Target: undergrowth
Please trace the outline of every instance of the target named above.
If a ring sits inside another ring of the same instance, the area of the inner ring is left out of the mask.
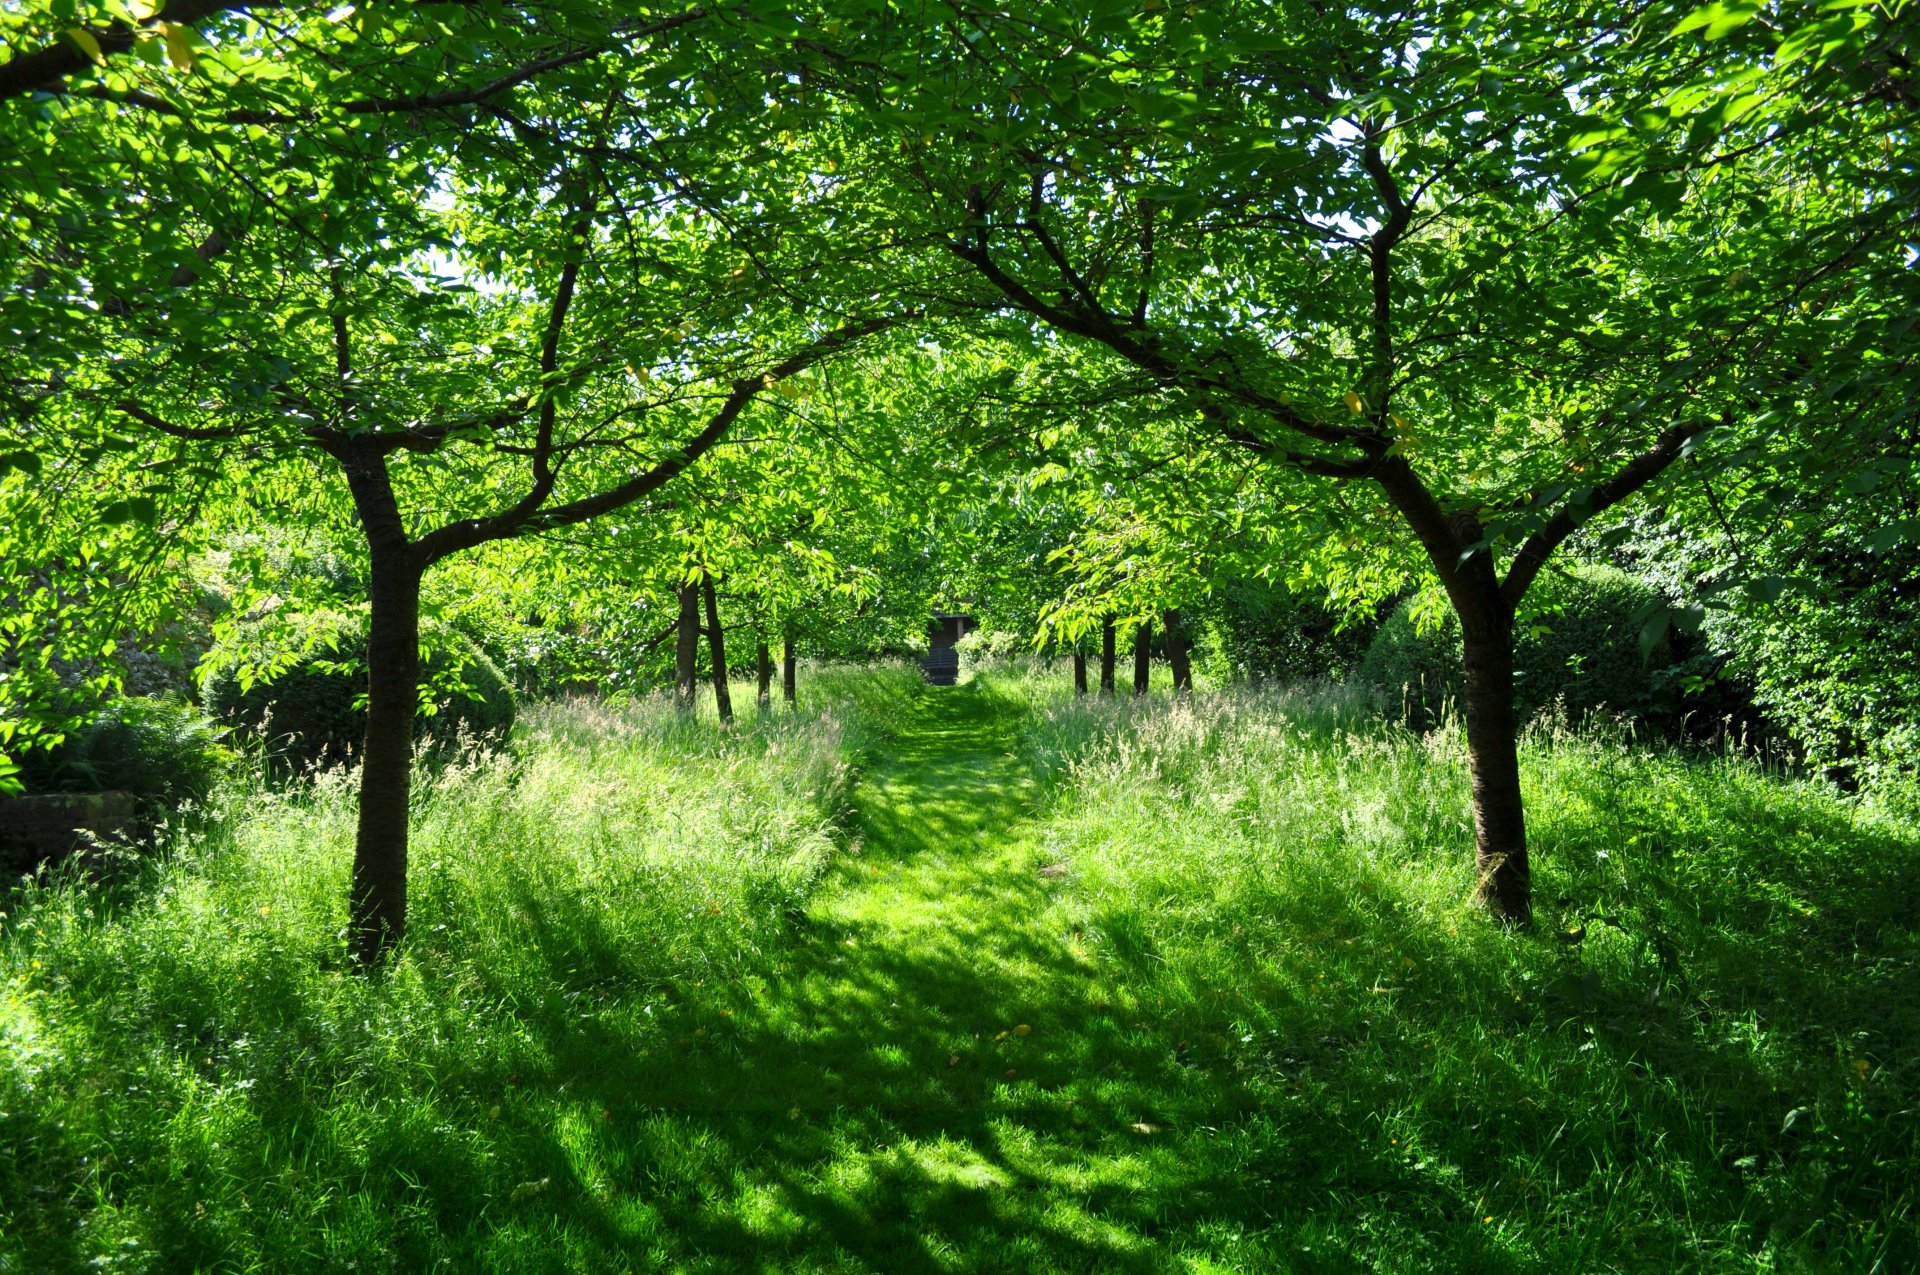
[[[1411,734],[1338,687],[1072,700],[1065,666],[1028,661],[947,690],[919,689],[909,669],[824,670],[802,681],[802,713],[744,714],[732,732],[659,703],[551,705],[522,716],[508,757],[479,755],[422,775],[415,817],[412,931],[394,968],[372,980],[347,971],[342,930],[353,812],[348,777],[229,790],[129,879],[43,878],[0,899],[0,1270],[945,1272],[1900,1271],[1919,1269],[1920,953],[1920,837],[1897,817],[1731,757],[1688,756],[1540,723],[1523,746],[1539,916],[1532,932],[1506,933],[1473,906],[1465,754],[1456,729]]]

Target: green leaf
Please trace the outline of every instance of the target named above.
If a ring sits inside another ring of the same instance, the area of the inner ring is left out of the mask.
[[[67,39],[78,48],[97,66],[105,66],[105,57],[101,46],[95,35],[84,27],[75,27],[69,29],[64,33]]]
[[[41,460],[35,453],[24,452],[0,453],[0,477],[13,470],[17,470],[31,477],[38,477],[41,472]]]
[[[1876,554],[1884,553],[1898,546],[1909,543],[1920,537],[1920,519],[1904,519],[1879,528],[1867,537],[1866,542],[1870,551]]]
[[[1759,12],[1761,5],[1751,0],[1734,0],[1733,3],[1713,3],[1696,10],[1677,25],[1671,33],[1676,36],[1695,30],[1703,30],[1707,40],[1720,40],[1753,19]]]
[[[1868,493],[1879,487],[1885,475],[1881,469],[1870,467],[1849,475],[1844,484],[1844,489],[1850,494],[1859,495]],[[0,462],[1,469],[4,462]]]
[[[131,497],[111,502],[102,508],[98,515],[99,521],[106,525],[118,525],[130,522],[137,522],[151,527],[157,519],[157,505],[151,497]]]

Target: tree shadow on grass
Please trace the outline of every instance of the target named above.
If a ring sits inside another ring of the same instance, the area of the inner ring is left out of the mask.
[[[1049,885],[1033,872],[1042,855],[1017,832],[1035,790],[1008,761],[1005,713],[967,689],[929,694],[920,719],[858,796],[862,854],[849,857],[784,960],[741,982],[687,988],[640,1019],[626,1006],[584,1016],[551,1004],[523,1009],[523,1028],[539,1046],[540,1073],[506,1078],[482,1068],[444,1078],[479,1102],[517,1091],[520,1171],[565,1186],[518,1204],[529,1218],[556,1213],[608,1251],[653,1254],[642,1264],[721,1270],[1153,1271],[1173,1267],[1173,1252],[1216,1251],[1266,1269],[1363,1270],[1337,1242],[1339,1198],[1394,1196],[1409,1234],[1455,1225],[1470,1208],[1456,1186],[1420,1176],[1404,1160],[1354,1145],[1349,1128],[1312,1103],[1249,1087],[1222,1056],[1203,1060],[1182,1031],[1102,973],[1071,931],[1054,932]],[[622,960],[621,950],[582,951],[597,921],[576,899],[522,897],[531,942],[565,970]],[[1515,1269],[1500,1249],[1467,1233],[1480,1270]]]

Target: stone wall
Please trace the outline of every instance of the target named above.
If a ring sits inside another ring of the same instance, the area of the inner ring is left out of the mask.
[[[0,797],[0,885],[32,870],[43,861],[62,858],[84,841],[86,832],[102,838],[127,830],[135,823],[135,799],[131,793],[111,792]]]

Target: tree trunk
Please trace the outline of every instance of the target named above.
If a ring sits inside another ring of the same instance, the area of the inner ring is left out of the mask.
[[[1191,695],[1193,685],[1188,646],[1180,613],[1176,608],[1163,613],[1163,632],[1167,655],[1171,670],[1176,695]]]
[[[676,639],[676,694],[678,707],[684,712],[693,712],[696,702],[697,668],[699,633],[699,600],[696,584],[683,581],[678,587],[679,616]]]
[[[1099,680],[1099,690],[1102,695],[1110,696],[1115,693],[1116,635],[1112,617],[1108,616],[1103,620]]]
[[[1515,559],[1504,587],[1482,524],[1473,512],[1446,513],[1400,456],[1383,457],[1373,476],[1420,540],[1449,599],[1462,630],[1465,720],[1470,768],[1470,798],[1475,827],[1477,898],[1504,921],[1523,926],[1531,921],[1530,883],[1513,698],[1515,606],[1552,546],[1528,545],[1529,558]]]
[[[1087,660],[1085,653],[1076,642],[1072,655],[1075,696],[1084,696],[1088,693]]]
[[[701,581],[704,594],[711,665],[711,674],[719,720],[724,725],[732,723],[733,717],[728,681],[728,673],[716,591],[710,573],[703,572]]]
[[[797,661],[795,642],[791,636],[787,636],[783,642],[782,662],[783,696],[784,703],[791,708],[797,707],[796,680]]]
[[[1495,591],[1461,616],[1465,681],[1464,707],[1471,775],[1471,797],[1476,837],[1477,897],[1501,918],[1523,925],[1531,922],[1530,879],[1517,751],[1517,733],[1514,706],[1514,613]]]
[[[773,666],[769,646],[762,635],[756,644],[757,705],[759,713],[764,716],[770,709]]]
[[[1150,664],[1151,624],[1143,623],[1137,626],[1134,638],[1133,663],[1133,694],[1137,697],[1145,697],[1150,691]]]
[[[372,551],[369,588],[370,616],[367,647],[368,711],[362,758],[357,834],[350,895],[349,931],[352,957],[362,968],[376,964],[403,939],[406,916],[410,785],[414,727],[418,704],[420,571],[402,546]]]

